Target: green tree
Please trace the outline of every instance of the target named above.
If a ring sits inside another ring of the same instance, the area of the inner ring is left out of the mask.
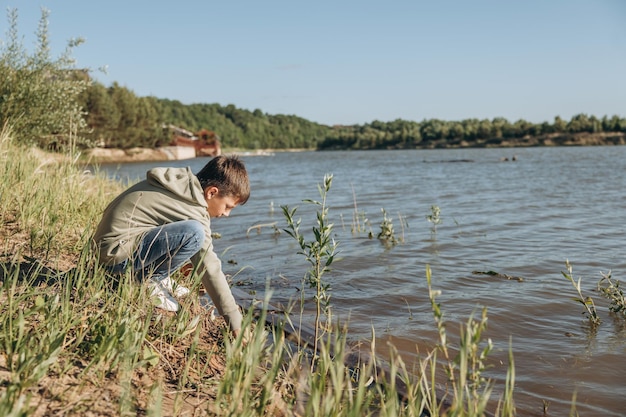
[[[525,120],[521,119],[518,119],[513,125],[513,129],[515,133],[516,137],[523,137],[526,135],[531,134],[531,130],[533,126],[534,125]]]
[[[109,93],[113,101],[120,112],[120,119],[117,128],[120,130],[135,126],[137,121],[138,113],[138,99],[133,92],[125,87],[120,86],[116,81],[109,89]]]
[[[465,130],[463,124],[458,122],[452,122],[450,125],[449,134],[449,138],[453,140],[458,140],[463,139],[465,134]]]
[[[50,55],[48,31],[48,11],[42,8],[38,29],[36,33],[36,46],[34,52],[29,54],[22,45],[19,34],[17,9],[8,10],[9,28],[6,41],[0,44],[0,123],[11,126],[15,136],[21,142],[52,148],[65,148],[86,141],[78,135],[84,132],[86,125],[79,98],[84,89],[88,86],[88,73],[75,69],[72,54],[73,49],[82,43],[82,39],[69,40],[65,51],[59,58],[53,59]]]
[[[427,142],[430,141],[436,141],[448,137],[449,131],[448,127],[443,121],[436,119],[431,119],[425,121],[421,123],[420,129],[420,133],[423,140]]]
[[[609,132],[619,132],[626,129],[626,119],[620,119],[617,115],[613,115],[610,119],[606,116],[603,117],[602,122],[602,126],[604,131]]]
[[[567,130],[567,124],[560,116],[556,116],[554,119],[554,125],[553,123],[554,128],[557,133],[565,133]]]
[[[82,105],[87,114],[86,121],[91,131],[90,136],[95,143],[101,146],[111,146],[111,143],[115,136],[114,133],[117,129],[121,117],[121,113],[115,103],[110,96],[106,87],[100,83],[95,82],[81,94]]]
[[[487,119],[483,119],[478,123],[477,138],[482,139],[488,139],[492,137],[492,125],[491,121]]]
[[[498,117],[493,119],[491,123],[492,127],[492,131],[491,133],[492,137],[499,138],[506,137],[510,132],[510,124],[506,118]]]
[[[465,119],[462,123],[464,127],[464,131],[465,133],[464,137],[466,140],[471,142],[476,140],[478,137],[478,131],[479,123],[478,119]]]
[[[573,117],[567,125],[567,131],[571,133],[589,132],[593,132],[593,123],[586,114],[578,114]]]

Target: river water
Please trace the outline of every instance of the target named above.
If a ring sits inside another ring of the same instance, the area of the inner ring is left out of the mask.
[[[335,176],[327,199],[339,257],[325,280],[331,284],[331,305],[336,316],[349,322],[351,340],[371,339],[373,329],[384,356],[386,340],[392,342],[409,365],[438,341],[425,277],[428,264],[432,271],[433,288],[442,292],[439,298],[452,345],[458,342],[458,325],[488,307],[488,336],[495,343],[486,374],[496,382],[495,395],[503,390],[511,339],[516,369],[515,399],[519,415],[550,415],[568,415],[574,394],[580,416],[623,416],[626,410],[626,320],[608,312],[609,302],[595,289],[602,273],[611,271],[614,279],[626,282],[626,174],[626,147],[570,147],[566,148],[532,148],[383,151],[288,152],[267,156],[242,156],[251,177],[252,193],[249,202],[235,209],[229,218],[214,219],[212,228],[222,236],[214,246],[224,262],[224,269],[241,288],[262,294],[268,282],[277,301],[298,298],[303,274],[309,268],[292,238],[271,226],[248,230],[251,226],[273,224],[281,231],[286,225],[280,206],[300,207],[297,212],[308,240],[316,211],[304,199],[319,199],[318,186],[328,172]],[[113,178],[134,181],[142,177],[151,166],[191,166],[196,173],[208,160],[200,158],[184,161],[106,165],[100,168]],[[576,279],[581,278],[583,294],[594,298],[602,322],[594,331],[588,324],[572,284],[562,276],[568,259]],[[378,241],[384,209],[392,222],[399,243],[391,248]],[[427,219],[433,205],[440,207],[441,223],[435,228]],[[524,279],[519,280],[474,273],[490,271]]]

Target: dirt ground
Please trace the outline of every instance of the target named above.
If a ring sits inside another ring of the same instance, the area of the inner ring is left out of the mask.
[[[72,371],[62,376],[51,372],[38,385],[31,403],[37,407],[33,416],[118,416],[122,414],[120,409],[128,399],[128,415],[147,415],[149,409],[160,402],[162,416],[195,416],[216,415],[210,411],[214,405],[217,383],[225,368],[225,359],[223,354],[220,324],[210,320],[207,314],[202,324],[202,336],[195,348],[215,352],[202,364],[186,364],[186,353],[190,348],[190,344],[171,346],[163,346],[159,351],[161,358],[155,366],[140,367],[134,370],[131,375],[106,374],[100,376],[91,371],[84,375],[86,363],[72,363]],[[185,384],[180,386],[184,369],[189,369]],[[192,370],[200,368],[205,370],[201,377]],[[161,393],[153,391],[160,382],[163,388]],[[6,376],[0,370],[0,378],[4,380]]]
[[[161,337],[157,351],[161,357],[157,364],[136,368],[129,376],[112,373],[101,375],[87,369],[87,361],[76,360],[72,363],[58,363],[49,369],[65,368],[70,370],[60,375],[50,370],[36,387],[32,387],[28,393],[32,395],[31,404],[37,409],[33,416],[120,416],[120,405],[129,397],[129,415],[145,415],[155,401],[161,401],[162,415],[191,416],[213,415],[207,411],[212,407],[219,380],[225,369],[226,362],[223,337],[225,325],[223,319],[212,317],[206,309],[194,302],[192,315],[200,315],[201,336],[193,347],[195,351],[211,352],[201,363],[187,363],[191,346],[194,341],[191,336],[176,345],[168,345]],[[28,236],[9,221],[0,231],[0,240],[3,244],[0,255],[0,280],[4,279],[4,271],[18,264],[26,275],[34,259],[43,259],[42,265],[53,271],[67,271],[76,266],[76,255],[61,254],[53,260],[46,261],[43,253],[28,253]],[[0,355],[0,381],[9,381],[15,377],[7,368],[5,355]],[[151,394],[160,382],[164,391],[160,394]],[[17,253],[25,253],[28,259],[14,259]],[[203,369],[202,376],[194,370]],[[0,383],[0,392],[4,384]],[[187,369],[187,375],[182,374]]]

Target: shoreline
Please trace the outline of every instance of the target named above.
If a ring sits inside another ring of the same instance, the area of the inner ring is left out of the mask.
[[[586,133],[573,134],[550,134],[538,136],[518,138],[495,138],[474,143],[459,141],[440,140],[429,142],[411,149],[449,149],[472,148],[521,148],[530,147],[615,146],[626,145],[626,133],[621,132],[611,133]],[[182,160],[197,158],[194,154],[190,154],[188,147],[174,147],[170,146],[158,148],[141,148],[137,147],[128,149],[112,148],[95,148],[84,150],[80,158],[81,162],[87,164],[98,164]],[[289,152],[317,151],[317,149],[296,148],[292,149],[260,149],[252,150],[236,148],[224,148],[222,154],[246,156],[271,156],[276,153]],[[344,149],[325,149],[321,151],[346,150]],[[354,149],[358,150],[371,150],[369,149]],[[403,150],[395,148],[390,150]]]
[[[164,148],[131,148],[127,149],[111,148],[98,148],[88,149],[82,152],[80,159],[84,164],[99,164],[122,163],[139,162],[183,160],[193,159],[198,156],[177,157],[177,152],[172,152],[171,147]],[[261,149],[253,150],[231,149],[224,149],[222,154],[246,156],[270,156],[280,152],[299,152],[313,150],[311,149]]]

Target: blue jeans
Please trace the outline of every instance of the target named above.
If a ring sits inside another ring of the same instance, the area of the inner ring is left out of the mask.
[[[156,227],[147,232],[141,240],[132,258],[132,270],[138,280],[143,281],[148,278],[155,281],[160,281],[166,278],[181,267],[194,255],[199,251],[203,244],[205,238],[204,229],[201,223],[195,220],[184,220]],[[129,259],[106,269],[113,274],[121,274],[129,267]]]

